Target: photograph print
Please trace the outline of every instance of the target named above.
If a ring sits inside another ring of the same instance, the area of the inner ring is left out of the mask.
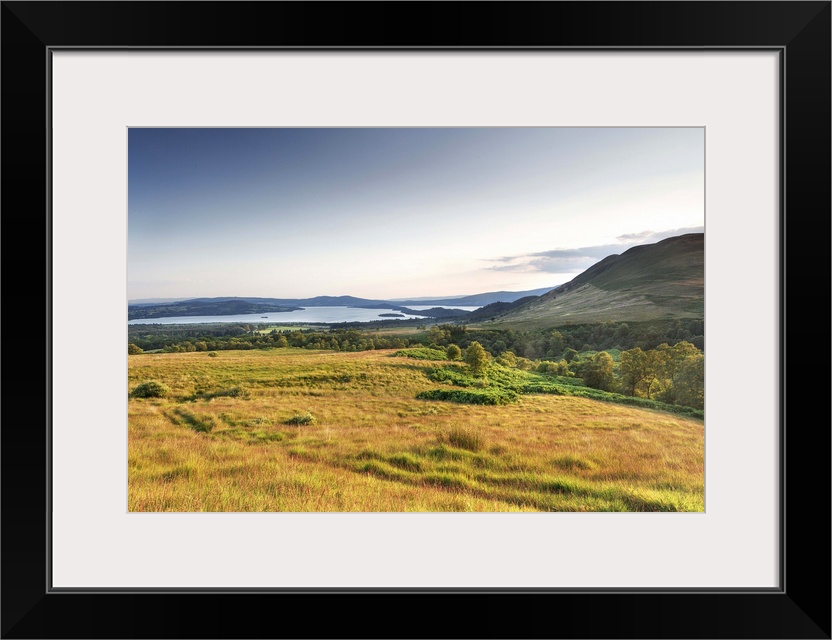
[[[704,512],[704,399],[705,131],[703,127],[496,127],[492,128],[129,128],[128,135],[127,379],[129,512]]]

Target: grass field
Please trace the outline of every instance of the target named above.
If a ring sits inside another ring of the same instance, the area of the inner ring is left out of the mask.
[[[153,379],[170,388],[167,396],[129,399],[129,511],[393,512],[404,511],[704,511],[704,430],[702,420],[581,397],[526,393],[507,404],[496,406],[416,399],[417,393],[453,389],[436,371],[453,364],[395,356],[396,350],[349,353],[285,348],[266,351],[222,351],[211,357],[206,352],[129,355],[128,392]]]

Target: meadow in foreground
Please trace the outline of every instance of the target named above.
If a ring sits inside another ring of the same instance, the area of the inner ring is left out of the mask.
[[[700,419],[569,395],[525,393],[507,404],[475,405],[436,400],[450,389],[447,378],[456,376],[453,363],[396,356],[396,350],[344,352],[286,349],[129,355],[128,392],[153,379],[166,387],[163,397],[129,398],[128,502],[130,511],[292,512],[579,511],[704,511],[704,426]],[[510,377],[508,371],[494,370],[493,376]]]

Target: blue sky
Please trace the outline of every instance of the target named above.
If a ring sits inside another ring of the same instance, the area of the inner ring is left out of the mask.
[[[128,136],[128,299],[217,296],[308,297],[319,295],[353,295],[370,299],[463,295],[496,290],[518,291],[562,284],[609,254],[682,233],[704,230],[704,128],[269,128],[131,128]]]

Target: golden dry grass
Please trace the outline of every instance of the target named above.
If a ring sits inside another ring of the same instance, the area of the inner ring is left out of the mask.
[[[392,356],[395,350],[353,353],[281,349],[269,351],[221,351],[216,358],[203,353],[145,354],[129,357],[128,391],[147,380],[160,380],[173,390],[167,398],[129,399],[129,510],[134,511],[390,512],[407,511],[703,511],[704,494],[704,431],[702,421],[582,398],[547,395],[523,395],[518,403],[501,406],[475,406],[414,399],[417,392],[442,387],[424,374],[434,363]],[[314,424],[286,424],[306,412],[314,416]]]

